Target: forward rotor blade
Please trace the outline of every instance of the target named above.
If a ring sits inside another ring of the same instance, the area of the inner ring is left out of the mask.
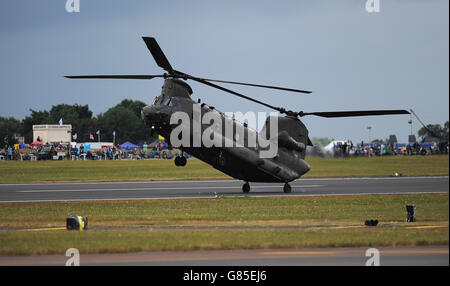
[[[64,76],[65,78],[76,79],[152,79],[158,77],[164,77],[167,75],[78,75],[74,76]]]
[[[304,93],[309,94],[312,92],[310,91],[295,89],[287,88],[275,86],[262,85],[258,84],[245,83],[241,82],[227,81],[211,79],[207,79],[203,78],[201,79],[207,81],[212,82],[216,82],[232,84],[249,86],[265,88],[281,90],[293,92]]]
[[[342,117],[366,116],[386,115],[405,114],[410,114],[408,111],[404,110],[372,110],[368,111],[348,111],[326,112],[316,112],[306,113],[300,112],[298,116],[312,115],[329,118]]]
[[[155,60],[158,66],[171,73],[173,69],[157,42],[155,38],[151,37],[143,37],[143,39]]]
[[[143,37],[143,39],[155,60],[158,66],[169,72],[172,75],[176,75],[178,76],[183,73],[175,71],[170,64],[159,45],[154,37]],[[212,79],[196,78],[204,81],[217,82],[249,86],[266,88],[275,89],[294,92],[304,93],[308,94],[312,92],[310,91],[274,86],[262,85],[258,84],[246,83],[239,82],[218,80]]]

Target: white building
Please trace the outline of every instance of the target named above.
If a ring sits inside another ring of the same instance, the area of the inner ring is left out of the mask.
[[[65,125],[33,125],[33,142],[39,138],[43,144],[50,143],[70,143],[71,141],[72,125],[67,124]]]

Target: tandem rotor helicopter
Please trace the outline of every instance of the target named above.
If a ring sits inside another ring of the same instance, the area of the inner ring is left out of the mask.
[[[177,148],[209,164],[213,167],[234,178],[245,182],[242,187],[243,193],[248,193],[250,189],[250,182],[272,182],[284,183],[283,191],[287,194],[291,192],[290,182],[299,178],[310,170],[309,164],[305,161],[306,147],[312,144],[308,136],[308,130],[299,117],[311,115],[329,118],[361,116],[411,114],[405,110],[374,110],[352,111],[314,112],[293,111],[271,105],[218,85],[213,82],[273,89],[301,93],[311,93],[311,91],[264,85],[239,82],[200,78],[173,69],[154,37],[143,37],[144,42],[151,53],[158,66],[165,70],[165,74],[151,75],[88,75],[64,76],[73,79],[143,79],[164,78],[161,94],[156,97],[152,105],[144,107],[141,113],[144,121],[155,132],[163,136],[170,143],[171,133],[180,125],[170,119],[176,112],[184,112],[191,119],[196,118],[202,118],[209,113],[213,112],[218,115],[221,120],[230,122],[234,129],[243,131],[245,141],[243,145],[236,142],[242,142],[237,133],[227,137],[224,126],[218,127],[222,131],[221,142],[226,141],[231,144],[208,146],[202,142],[196,145],[194,135],[197,128],[197,133],[204,131],[212,125],[201,121],[200,127],[195,127],[195,121],[181,128],[185,133],[180,134],[189,137],[189,144],[183,144]],[[217,112],[214,108],[203,103],[192,101],[191,96],[193,92],[191,88],[186,82],[189,79],[262,105],[277,111],[285,116],[276,116],[277,134],[268,134],[272,129],[270,125],[273,116],[267,117],[263,129],[258,133],[247,126],[227,117],[223,113]],[[276,154],[268,159],[259,155],[264,148],[259,140],[253,147],[245,144],[250,137],[263,134],[278,143]],[[185,156],[175,158],[175,166],[185,166],[187,161]]]

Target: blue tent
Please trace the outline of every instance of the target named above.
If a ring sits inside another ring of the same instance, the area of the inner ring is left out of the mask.
[[[140,146],[134,144],[128,141],[127,141],[119,146],[123,149],[141,148],[140,147]]]

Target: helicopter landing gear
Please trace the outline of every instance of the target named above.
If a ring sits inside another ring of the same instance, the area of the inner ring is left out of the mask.
[[[250,186],[248,182],[246,182],[242,187],[243,192],[245,193],[249,193],[250,189]]]
[[[176,166],[185,166],[187,164],[187,160],[186,157],[183,156],[179,157],[177,156],[174,161]]]
[[[291,188],[290,184],[286,182],[283,188],[284,193],[291,193]]]

